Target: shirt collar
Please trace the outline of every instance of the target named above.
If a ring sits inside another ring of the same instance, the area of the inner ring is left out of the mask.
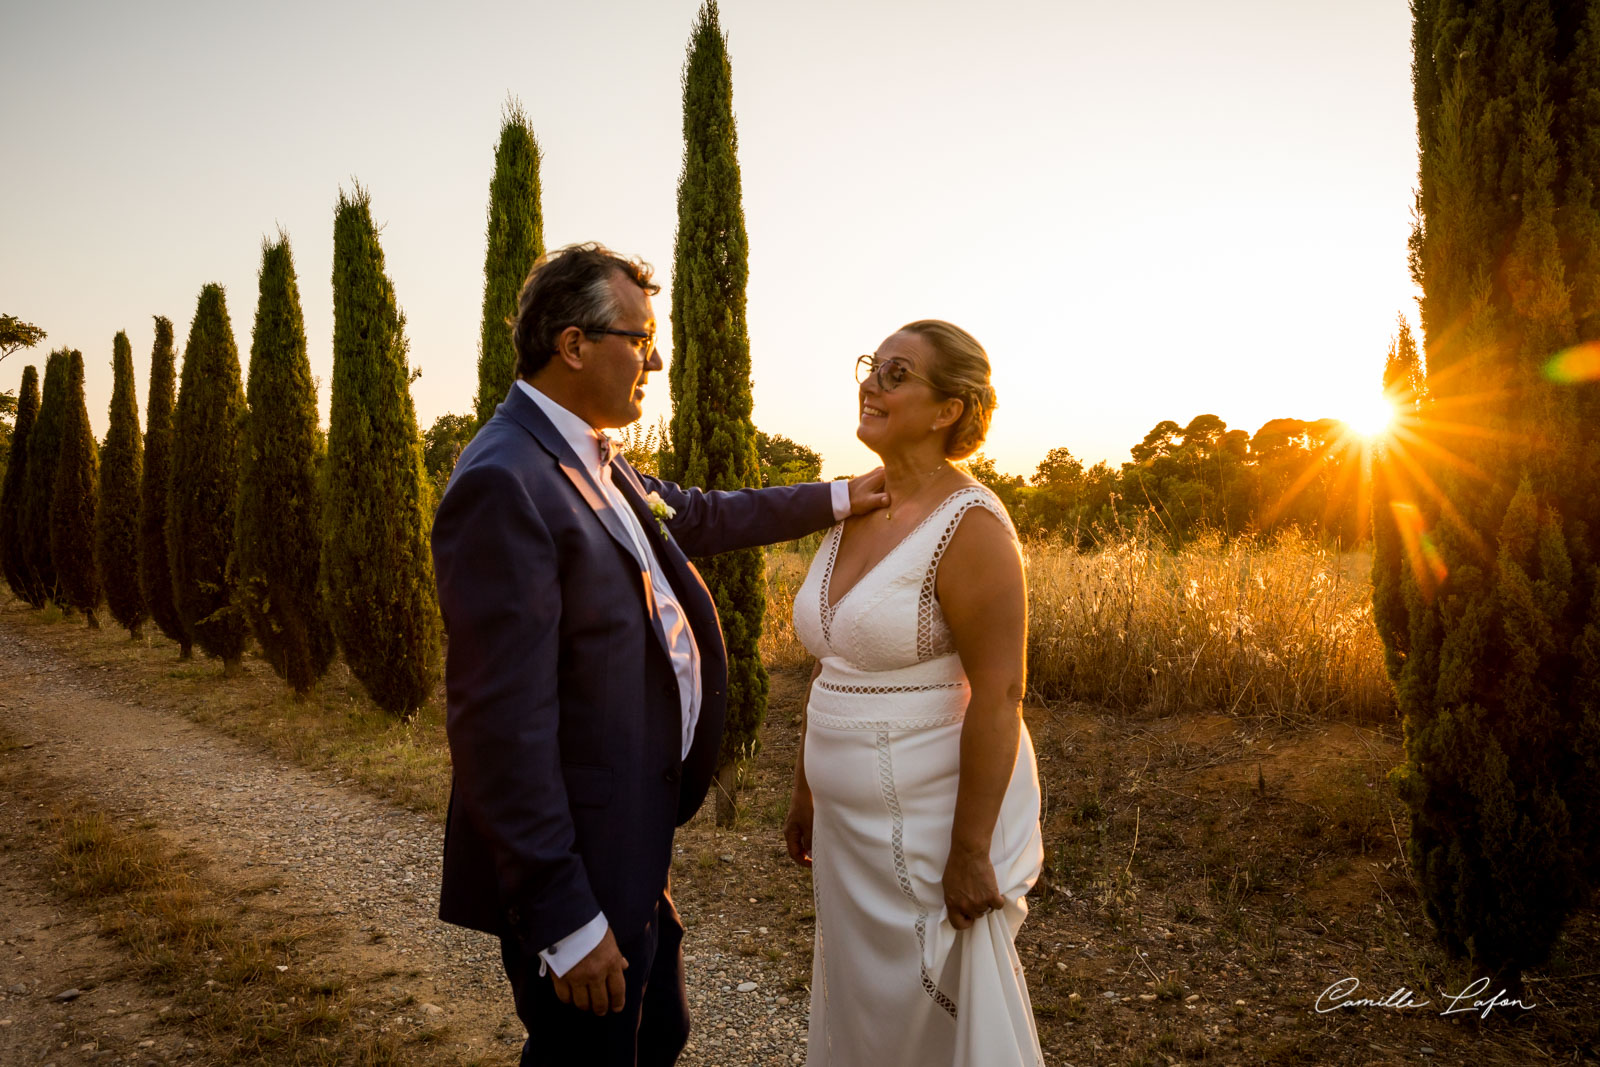
[[[551,422],[590,472],[598,476],[600,472],[600,433],[583,419],[558,403],[523,379],[517,378],[516,384],[540,409]]]

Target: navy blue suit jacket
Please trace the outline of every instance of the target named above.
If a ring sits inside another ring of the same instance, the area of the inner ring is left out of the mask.
[[[505,937],[514,934],[529,954],[546,949],[603,911],[620,942],[644,929],[667,882],[673,831],[700,808],[715,769],[726,710],[726,656],[714,603],[688,558],[796,538],[833,524],[832,497],[827,484],[726,492],[689,490],[639,474],[618,458],[613,480],[633,508],[694,632],[702,660],[702,704],[690,752],[682,759],[681,701],[646,573],[625,528],[582,463],[534,402],[516,386],[461,455],[435,517],[432,540],[438,592],[447,632],[447,729],[453,769],[441,892],[441,919]],[[653,490],[676,510],[664,538],[642,498]]]

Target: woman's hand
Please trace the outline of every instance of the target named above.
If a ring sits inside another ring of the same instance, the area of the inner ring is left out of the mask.
[[[949,920],[957,930],[964,930],[970,927],[988,911],[1002,908],[1006,903],[999,891],[994,870],[987,853],[952,846],[943,877],[944,898]]]
[[[812,862],[811,853],[814,809],[810,792],[797,787],[792,794],[790,807],[783,826],[783,832],[789,857],[798,865],[809,868]]]

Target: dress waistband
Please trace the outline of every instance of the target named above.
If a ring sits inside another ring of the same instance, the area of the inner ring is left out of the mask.
[[[952,654],[890,671],[864,671],[836,657],[825,657],[810,700],[808,718],[819,725],[836,729],[888,730],[933,728],[962,722],[970,692],[959,658]]]

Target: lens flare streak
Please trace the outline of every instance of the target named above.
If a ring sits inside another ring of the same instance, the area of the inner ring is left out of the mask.
[[[1600,380],[1600,342],[1588,342],[1563,350],[1544,365],[1543,372],[1546,379],[1563,384],[1575,384]]]

